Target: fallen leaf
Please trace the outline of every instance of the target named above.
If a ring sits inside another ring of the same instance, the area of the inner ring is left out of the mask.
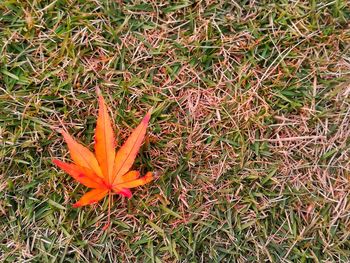
[[[121,147],[117,153],[115,153],[115,138],[111,122],[105,102],[99,90],[97,90],[99,103],[99,110],[95,133],[95,155],[89,149],[75,141],[68,133],[62,130],[60,131],[67,144],[73,163],[66,163],[54,158],[53,163],[71,176],[80,183],[92,189],[81,197],[79,201],[74,204],[73,207],[79,207],[91,204],[96,203],[109,194],[109,208],[108,221],[105,228],[109,225],[110,219],[110,200],[112,194],[120,194],[131,199],[132,192],[128,189],[140,186],[152,181],[153,177],[152,173],[148,172],[145,176],[140,178],[140,173],[137,171],[129,171],[143,142],[152,111],[148,112],[140,123]]]

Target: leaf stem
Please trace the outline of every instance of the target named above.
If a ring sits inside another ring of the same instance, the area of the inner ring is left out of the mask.
[[[106,230],[110,225],[110,220],[111,204],[112,196],[111,191],[109,191],[108,204],[108,217],[106,225],[103,227],[103,230]]]

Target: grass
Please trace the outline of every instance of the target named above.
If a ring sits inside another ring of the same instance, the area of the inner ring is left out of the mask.
[[[23,1],[1,0],[0,8],[0,262],[350,262],[349,170],[350,104],[350,31],[349,27],[350,7],[347,0],[322,1],[106,1],[57,0],[53,1]],[[60,127],[62,121],[74,136],[87,145],[92,144],[97,108],[95,86],[100,87],[110,107],[120,145],[150,107],[155,107],[147,139],[135,165],[143,171],[154,170],[157,174],[157,180],[136,190],[131,200],[114,197],[111,229],[105,232],[100,229],[107,218],[107,199],[94,206],[74,210],[71,206],[86,190],[52,164],[51,157],[69,158],[66,145],[52,127]]]

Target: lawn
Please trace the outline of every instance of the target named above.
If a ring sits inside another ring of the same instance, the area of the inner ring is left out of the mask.
[[[350,147],[350,5],[347,0],[255,1],[184,1],[40,0],[28,1],[0,0],[0,262],[350,262]],[[111,227],[103,232],[108,212],[108,198],[94,205],[77,208],[71,206],[88,190],[52,164],[52,158],[70,161],[68,150],[62,136],[54,130],[63,126],[79,141],[92,149],[98,106],[95,87],[100,88],[109,107],[119,147],[149,110],[154,107],[145,141],[133,166],[144,173],[152,170],[157,177],[151,183],[134,189],[131,200],[118,195],[113,196]]]

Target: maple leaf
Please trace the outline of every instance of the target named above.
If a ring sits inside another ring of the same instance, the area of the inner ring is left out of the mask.
[[[132,194],[129,189],[146,184],[153,179],[152,173],[148,172],[145,176],[140,178],[140,173],[137,171],[130,171],[145,136],[146,131],[151,115],[151,111],[148,112],[140,123],[121,147],[117,153],[115,151],[115,138],[111,122],[105,102],[99,90],[97,89],[99,105],[99,110],[95,133],[95,155],[89,149],[75,141],[68,133],[62,130],[60,131],[66,141],[73,163],[69,163],[63,162],[57,159],[53,159],[53,163],[70,175],[81,184],[93,189],[82,196],[79,201],[74,204],[73,207],[79,207],[98,202],[109,194],[109,210],[107,227],[109,224],[111,195],[116,193],[131,198]]]

